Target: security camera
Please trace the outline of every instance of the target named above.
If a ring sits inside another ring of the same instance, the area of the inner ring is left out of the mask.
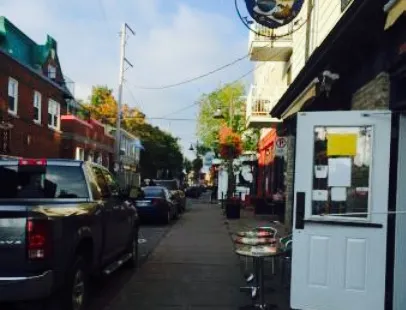
[[[339,79],[340,78],[339,74],[333,73],[330,71],[329,70],[325,70],[323,73],[323,77],[327,77],[334,81]]]

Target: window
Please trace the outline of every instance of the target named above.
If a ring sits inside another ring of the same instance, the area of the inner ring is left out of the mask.
[[[89,196],[85,179],[84,174],[81,167],[57,166],[49,166],[38,169],[34,168],[24,169],[24,167],[12,166],[0,166],[0,199],[31,198],[46,198],[50,199],[55,198],[67,199],[72,198],[88,198]]]
[[[10,77],[9,79],[8,86],[8,109],[10,113],[17,114],[18,102],[18,81]]]
[[[51,99],[50,98],[48,105],[48,126],[52,128],[57,129],[59,130],[60,126],[60,104],[57,102]]]
[[[55,79],[56,77],[56,67],[52,66],[53,65],[48,65],[48,77],[52,79]]]
[[[118,183],[116,180],[108,171],[104,170],[101,169],[104,177],[106,181],[108,187],[111,193],[116,194],[120,193],[119,192],[119,188],[120,188]]]
[[[84,149],[79,147],[76,148],[75,156],[75,160],[84,160]]]
[[[34,91],[33,105],[34,109],[34,121],[38,123],[41,123],[41,93],[37,92],[39,91]]]
[[[108,185],[101,169],[97,167],[92,167],[93,172],[96,178],[96,180],[97,184],[100,189],[102,197],[105,198],[109,197],[110,195],[110,193]]]
[[[370,184],[372,141],[373,129],[370,125],[363,127],[316,127],[314,132],[315,136],[314,141],[314,158],[312,215],[325,215],[366,219],[368,215],[370,200]],[[345,152],[343,152],[342,143],[346,145]]]

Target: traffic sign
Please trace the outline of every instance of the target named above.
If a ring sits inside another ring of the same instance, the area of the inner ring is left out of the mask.
[[[275,143],[275,156],[281,157],[285,157],[287,152],[287,141],[286,137],[278,137]]]

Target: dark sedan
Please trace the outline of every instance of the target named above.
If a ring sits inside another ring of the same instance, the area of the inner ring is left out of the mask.
[[[169,192],[165,187],[157,186],[150,186],[142,188],[141,196],[136,199],[136,205],[140,219],[145,219],[158,220],[164,224],[169,224],[171,220],[177,218],[179,214],[176,206],[172,200],[171,196]]]

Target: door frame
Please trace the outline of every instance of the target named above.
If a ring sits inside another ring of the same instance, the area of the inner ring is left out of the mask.
[[[397,188],[406,181],[406,176],[402,178],[399,159],[402,158],[400,153],[401,149],[402,137],[406,146],[406,113],[403,114],[404,120],[403,127],[401,122],[399,112],[387,110],[382,110],[382,114],[386,114],[391,113],[390,143],[389,164],[388,204],[388,208],[387,227],[387,244],[385,272],[386,275],[385,280],[385,310],[401,310],[395,307],[395,293],[396,287],[395,282],[395,268],[394,264],[396,256],[395,251],[396,242],[398,241],[396,237],[396,223],[398,222],[396,212],[399,209],[397,204],[398,198],[403,192]],[[295,159],[293,162],[293,174],[291,179],[292,185],[292,194],[294,202],[292,208],[292,229],[294,229],[296,222],[296,214],[295,210],[296,206],[296,190],[295,186],[296,180],[296,171],[297,165],[296,161],[297,149],[296,145],[297,137],[297,120],[300,112],[298,112],[292,118],[295,124],[294,129],[290,135],[295,138],[295,143],[292,145],[293,149],[288,151],[292,152]],[[363,112],[355,110],[345,110],[339,112]],[[367,112],[376,113],[380,111],[372,110]],[[403,170],[406,174],[406,164],[404,164]],[[406,258],[406,249],[404,249],[404,258]],[[401,131],[402,127],[404,130],[403,138]],[[402,197],[406,197],[405,190]],[[312,222],[310,218],[307,222]],[[318,113],[323,111],[314,111]],[[304,112],[308,114],[313,112]],[[406,163],[406,154],[404,154],[405,158]],[[404,208],[406,212],[406,207]]]

